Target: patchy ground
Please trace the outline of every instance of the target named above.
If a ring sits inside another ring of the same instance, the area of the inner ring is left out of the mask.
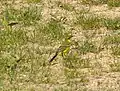
[[[120,87],[120,1],[108,0],[91,0],[91,2],[88,0],[14,0],[6,0],[4,1],[0,1],[0,70],[0,90],[3,91],[119,91]],[[56,58],[49,64],[49,61],[55,54],[60,45],[65,46],[64,50],[62,49]],[[68,37],[72,35],[73,36],[69,41]]]

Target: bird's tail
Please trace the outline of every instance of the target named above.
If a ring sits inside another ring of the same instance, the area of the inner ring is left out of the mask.
[[[49,63],[50,63],[57,57],[58,53],[57,51],[54,56],[50,59]]]

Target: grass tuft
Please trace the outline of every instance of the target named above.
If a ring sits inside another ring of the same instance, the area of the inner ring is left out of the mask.
[[[91,15],[87,14],[89,15],[85,14],[82,14],[77,17],[77,21],[76,24],[81,26],[83,28],[81,29],[87,30],[94,29],[98,29],[102,26],[101,22],[101,18],[99,16],[90,14]]]
[[[97,49],[96,46],[93,44],[87,41],[86,40],[83,44],[83,45],[80,46],[79,50],[81,54],[91,53],[89,52],[94,53],[98,50]]]
[[[43,0],[27,0],[28,3],[39,3]]]
[[[111,35],[107,36],[104,40],[104,44],[108,45],[111,44],[119,44],[120,42],[120,36],[118,35]]]
[[[103,24],[107,29],[112,30],[116,30],[120,29],[120,17],[116,17],[118,18],[111,19],[107,18],[108,19],[103,19]]]
[[[51,21],[50,21],[45,25],[43,30],[41,31],[45,33],[43,34],[46,34],[53,38],[54,39],[62,40],[61,39],[63,38],[63,34],[64,26],[63,26],[57,21],[52,19]]]
[[[81,3],[83,4],[94,5],[98,5],[105,4],[109,1],[107,0],[82,0]]]
[[[3,16],[2,20],[4,21],[1,21],[5,23],[8,24],[12,21],[16,21],[24,24],[25,25],[30,25],[35,24],[39,19],[40,21],[42,16],[41,15],[41,7],[39,7],[32,5],[33,6],[25,7],[20,8],[22,9],[17,10],[10,6],[8,8],[7,6],[4,12],[3,11]]]
[[[107,5],[110,7],[120,7],[120,0],[108,0]]]

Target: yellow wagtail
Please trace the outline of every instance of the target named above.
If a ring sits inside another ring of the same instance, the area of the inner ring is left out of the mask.
[[[55,55],[51,58],[49,62],[51,63],[58,55],[59,53],[63,54],[61,55],[64,56],[69,52],[71,44],[71,40],[70,39],[74,36],[70,35],[66,38],[65,39],[61,45],[57,50],[55,53]]]

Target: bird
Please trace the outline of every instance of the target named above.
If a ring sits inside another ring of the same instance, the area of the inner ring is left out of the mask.
[[[61,53],[62,54],[62,58],[63,57],[69,52],[71,44],[71,40],[70,39],[74,36],[70,35],[66,38],[65,39],[56,51],[54,55],[49,61],[51,63],[58,55],[59,54]]]

